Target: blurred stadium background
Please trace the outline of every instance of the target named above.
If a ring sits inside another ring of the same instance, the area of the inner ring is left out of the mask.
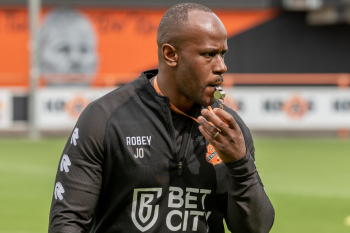
[[[350,0],[191,0],[209,6],[221,19],[227,29],[229,52],[225,58],[228,71],[224,78],[227,105],[236,110],[249,126],[255,139],[257,164],[268,194],[274,204],[276,217],[272,233],[350,232],[350,143],[349,139],[350,115]],[[63,147],[80,113],[89,102],[134,79],[144,70],[157,68],[156,35],[158,24],[166,9],[175,4],[187,1],[163,0],[27,0],[0,0],[0,233],[23,233],[46,232],[55,174]]]

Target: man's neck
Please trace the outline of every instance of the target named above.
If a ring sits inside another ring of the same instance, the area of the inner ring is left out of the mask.
[[[165,81],[158,73],[157,82],[158,86],[163,95],[169,98],[169,101],[179,109],[184,112],[188,112],[189,111],[193,108],[194,104],[194,102],[186,97],[182,95],[178,92],[176,88],[176,84],[171,83]],[[155,76],[150,81],[153,87],[154,87]]]

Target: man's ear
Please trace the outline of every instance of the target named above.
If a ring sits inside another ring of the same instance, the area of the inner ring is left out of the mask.
[[[177,66],[178,60],[178,55],[175,48],[171,45],[166,43],[162,47],[162,55],[164,59],[164,60],[168,65],[173,67]]]

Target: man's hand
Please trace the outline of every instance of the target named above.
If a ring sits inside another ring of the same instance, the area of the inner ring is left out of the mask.
[[[239,126],[231,115],[225,111],[216,107],[214,110],[215,115],[208,110],[204,108],[201,112],[204,117],[201,116],[197,118],[200,125],[199,129],[202,134],[215,149],[221,159],[225,162],[229,162],[237,160],[241,158],[246,154],[246,150],[244,138],[241,130]],[[213,124],[211,124],[204,118],[206,118]],[[219,132],[219,133],[215,138],[214,136]]]

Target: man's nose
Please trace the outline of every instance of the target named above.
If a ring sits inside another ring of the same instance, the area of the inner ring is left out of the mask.
[[[218,75],[224,74],[227,70],[227,66],[225,64],[224,59],[223,57],[219,55],[220,56],[216,56],[218,57],[213,71],[216,74],[220,74]]]

